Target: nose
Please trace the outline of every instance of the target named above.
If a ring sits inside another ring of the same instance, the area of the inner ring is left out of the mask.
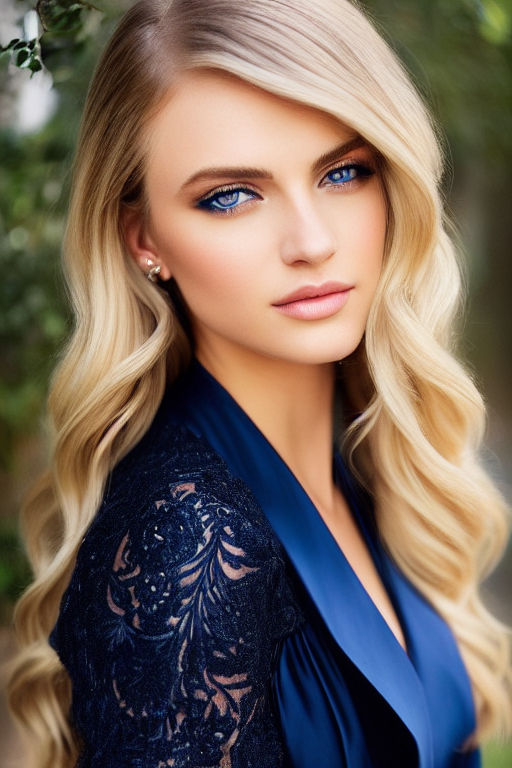
[[[302,201],[290,205],[283,214],[284,227],[281,242],[281,258],[286,264],[305,263],[320,263],[333,255],[336,249],[336,243],[333,231],[312,200]]]

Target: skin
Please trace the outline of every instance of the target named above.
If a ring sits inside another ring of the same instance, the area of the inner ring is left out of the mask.
[[[149,215],[126,211],[123,222],[127,246],[144,273],[148,271],[148,259],[161,266],[161,280],[175,279],[189,309],[198,359],[226,388],[250,416],[297,477],[402,646],[405,639],[390,602],[345,501],[332,480],[332,418],[335,364],[355,350],[361,340],[381,271],[386,233],[386,201],[374,151],[362,141],[348,150],[332,151],[358,138],[353,131],[322,112],[277,97],[229,75],[210,71],[186,72],[173,87],[168,99],[149,127],[146,187]],[[322,319],[300,319],[282,314],[274,304],[305,285],[318,286],[334,280],[351,287],[344,307]],[[259,169],[258,175],[234,169]],[[214,207],[230,205],[228,214]]]

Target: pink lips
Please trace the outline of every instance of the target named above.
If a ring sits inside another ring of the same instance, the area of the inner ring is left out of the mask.
[[[318,286],[305,286],[274,303],[273,306],[282,313],[298,319],[320,319],[331,316],[341,309],[347,301],[351,290],[355,286],[334,282],[329,282]]]

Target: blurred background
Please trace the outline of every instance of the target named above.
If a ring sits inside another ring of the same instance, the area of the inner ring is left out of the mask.
[[[45,463],[43,412],[49,377],[70,324],[59,268],[59,255],[67,202],[73,149],[87,84],[100,49],[129,0],[94,0],[94,6],[74,0],[40,0],[38,6],[48,30],[38,27],[31,0],[0,0],[0,46],[8,47],[11,40],[21,40],[12,54],[13,46],[0,57],[0,632],[0,661],[8,658],[14,648],[11,624],[13,604],[31,576],[18,535],[17,515],[22,495]],[[461,331],[460,356],[484,393],[490,411],[484,461],[508,499],[512,502],[512,353],[511,344],[512,266],[512,0],[364,0],[363,5],[403,60],[437,120],[447,162],[444,186],[448,213],[455,224],[467,268],[468,300]],[[512,624],[512,553],[510,546],[503,561],[484,586],[485,599],[499,617]],[[22,748],[9,721],[3,697],[0,701],[0,767],[23,765]],[[485,749],[485,768],[512,768],[512,746],[491,744]],[[39,43],[28,44],[41,35]]]

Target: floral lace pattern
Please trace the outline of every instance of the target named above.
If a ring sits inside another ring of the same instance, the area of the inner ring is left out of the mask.
[[[160,468],[156,485],[154,471],[145,471],[143,483],[121,482],[125,471],[118,472],[109,496],[85,539],[51,639],[74,681],[73,718],[85,745],[79,766],[133,766],[139,768],[252,768],[278,768],[282,763],[282,746],[272,704],[271,677],[280,641],[302,621],[288,585],[281,547],[247,487],[231,475],[222,460],[194,436],[180,434],[179,458]],[[140,507],[147,487],[159,493]],[[119,533],[119,519],[128,521]],[[169,467],[173,467],[173,480],[169,482]]]

